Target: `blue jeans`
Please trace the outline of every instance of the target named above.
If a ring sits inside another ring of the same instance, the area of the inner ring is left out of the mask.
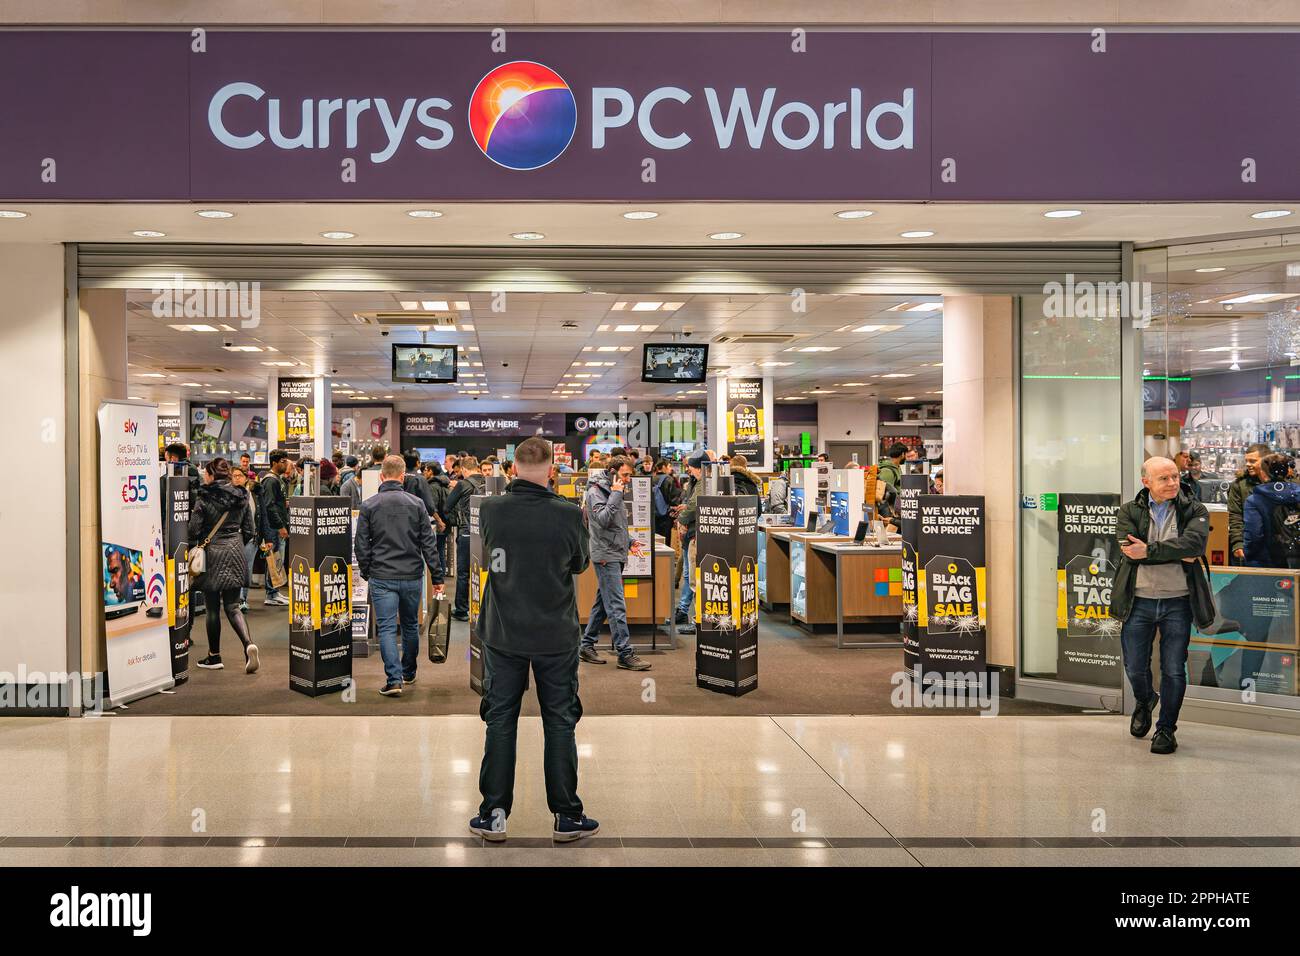
[[[694,565],[693,556],[694,542],[692,541],[683,544],[683,563],[680,598],[677,609],[694,619]]]
[[[388,684],[400,683],[405,679],[414,679],[419,649],[419,612],[424,582],[422,578],[411,580],[393,580],[369,579],[370,600],[375,616],[381,655]],[[402,639],[400,658],[397,643],[399,619]]]
[[[1121,632],[1122,651],[1125,669],[1137,700],[1149,701],[1154,697],[1150,671],[1155,631],[1159,628],[1161,639],[1161,704],[1156,729],[1174,731],[1187,686],[1186,668],[1192,619],[1189,597],[1155,599],[1136,597]]]
[[[281,564],[283,567],[287,550],[287,539],[280,538],[277,533],[273,540],[272,550],[279,554]],[[271,597],[279,592],[280,589],[271,587],[271,577],[268,568],[264,584],[266,597]]]
[[[600,628],[608,619],[614,647],[620,660],[632,654],[627,618],[622,576],[623,564],[616,562],[593,562],[591,566],[595,573],[597,584],[597,593],[582,640],[583,647],[592,648],[596,645]]]
[[[251,582],[251,577],[253,565],[259,547],[259,543],[256,537],[244,545],[244,553],[246,561],[246,571]],[[247,602],[249,587],[244,587],[240,589],[240,598],[241,604]]]

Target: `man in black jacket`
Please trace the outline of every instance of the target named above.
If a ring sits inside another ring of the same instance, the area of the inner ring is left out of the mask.
[[[261,502],[270,534],[270,551],[277,553],[283,567],[287,546],[289,517],[285,476],[290,464],[287,452],[277,448],[269,454],[270,470],[262,481],[262,497]],[[271,587],[269,571],[265,586],[266,591],[265,606],[288,606],[289,600],[278,588]]]
[[[506,820],[512,808],[518,716],[530,666],[534,675],[544,734],[544,772],[548,806],[554,817],[553,840],[570,841],[597,832],[597,822],[586,817],[577,794],[577,755],[574,729],[583,712],[578,695],[579,630],[574,576],[588,568],[588,542],[580,508],[545,489],[553,453],[549,442],[534,436],[516,447],[516,477],[505,494],[484,500],[479,515],[488,579],[480,610],[479,633],[484,645],[484,695],[479,711],[487,726],[479,786],[483,796],[478,815],[469,822],[471,831],[492,842],[506,839]]]
[[[444,507],[444,518],[448,524],[456,527],[455,539],[457,577],[455,599],[451,616],[458,621],[468,621],[469,597],[470,534],[469,529],[469,499],[474,495],[482,493],[486,485],[476,458],[467,454],[458,459],[457,465],[460,475],[459,479],[453,482]]]
[[[442,571],[427,511],[420,499],[402,489],[406,466],[401,456],[392,455],[383,460],[380,473],[381,483],[377,493],[361,505],[355,539],[355,553],[361,576],[368,581],[387,681],[380,694],[400,697],[404,684],[414,684],[419,646],[419,613],[426,565],[435,584],[435,594],[442,595]],[[400,619],[402,646],[400,655],[396,641]]]
[[[1164,697],[1150,752],[1171,755],[1177,748],[1175,734],[1178,716],[1186,689],[1186,665],[1193,617],[1201,628],[1209,626],[1215,617],[1209,586],[1199,563],[1210,531],[1206,507],[1181,489],[1178,465],[1166,458],[1150,458],[1141,468],[1144,490],[1118,510],[1116,535],[1122,555],[1115,576],[1110,608],[1111,617],[1122,622],[1121,641],[1124,664],[1136,702],[1130,725],[1131,735],[1142,739],[1150,728],[1154,706]],[[1154,636],[1159,628],[1161,655],[1161,693],[1153,691],[1150,671]]]

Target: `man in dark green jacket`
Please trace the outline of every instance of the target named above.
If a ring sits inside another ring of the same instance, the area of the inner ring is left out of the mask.
[[[575,727],[583,712],[577,693],[580,637],[574,576],[589,567],[588,535],[580,508],[546,489],[552,458],[551,443],[536,437],[525,440],[516,448],[516,477],[504,495],[489,497],[481,503],[479,515],[484,561],[489,573],[480,609],[479,631],[484,647],[484,693],[479,712],[487,726],[480,780],[482,799],[478,815],[469,822],[471,831],[493,842],[506,839],[505,824],[512,807],[518,718],[530,668],[535,678],[544,734],[544,772],[548,806],[554,817],[553,840],[565,842],[596,833],[599,824],[585,816],[577,791],[577,759]]]
[[[895,442],[889,448],[878,464],[878,479],[897,492],[901,482],[901,465],[907,454],[907,447],[900,442]]]
[[[1228,498],[1229,547],[1232,565],[1243,565],[1245,556],[1243,523],[1244,505],[1246,500],[1261,481],[1259,466],[1263,458],[1272,452],[1268,444],[1256,443],[1248,448],[1245,457],[1245,472],[1229,485]]]
[[[1154,705],[1164,697],[1150,752],[1170,755],[1178,748],[1174,733],[1186,686],[1186,667],[1193,617],[1201,628],[1210,625],[1215,615],[1208,582],[1199,565],[1210,533],[1206,506],[1181,490],[1177,464],[1166,458],[1150,458],[1142,467],[1143,491],[1118,509],[1116,535],[1122,556],[1116,569],[1110,607],[1111,618],[1123,622],[1120,636],[1124,664],[1136,702],[1130,725],[1131,735],[1142,739],[1150,729]],[[1154,637],[1158,628],[1160,635],[1161,659],[1161,695],[1153,691],[1150,671]]]

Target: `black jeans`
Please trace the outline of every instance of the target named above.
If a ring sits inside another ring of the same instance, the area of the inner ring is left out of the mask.
[[[508,817],[512,807],[516,757],[517,725],[530,664],[534,676],[544,731],[544,775],[549,811],[578,818],[584,811],[577,793],[577,756],[575,729],[583,711],[578,695],[578,648],[576,642],[572,650],[557,654],[527,656],[507,653],[484,646],[484,694],[480,706],[480,715],[487,725],[484,755],[480,774],[481,816],[489,820],[498,808]]]
[[[470,538],[468,527],[462,530],[458,529],[455,541],[457,566],[455,601],[453,607],[453,612],[462,616],[468,614],[469,606],[470,546]]]
[[[222,591],[203,591],[206,608],[206,631],[210,654],[214,656],[220,656],[220,643],[221,621],[219,608],[224,607],[226,615],[241,644],[246,648],[251,642],[246,622],[240,609],[241,601],[241,588],[233,588]]]

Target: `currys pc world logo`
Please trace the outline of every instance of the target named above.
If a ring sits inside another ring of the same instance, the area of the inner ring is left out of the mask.
[[[720,152],[861,150],[870,147],[883,151],[914,150],[915,92],[911,85],[901,87],[892,98],[869,104],[862,88],[851,86],[825,102],[813,103],[783,95],[778,86],[687,89],[674,85],[658,86],[639,96],[618,85],[592,86],[587,94],[590,149],[595,153],[632,136],[651,149],[670,151],[683,149],[702,137]],[[364,141],[372,165],[387,163],[410,141],[423,150],[440,151],[453,143],[457,131],[450,120],[454,102],[442,96],[408,97],[398,100],[376,97],[283,99],[255,83],[242,80],[221,85],[207,102],[207,129],[221,146],[240,151],[271,147],[282,150],[356,150]],[[536,61],[516,60],[493,68],[476,83],[466,106],[469,133],[481,153],[499,167],[514,171],[537,170],[557,160],[575,139],[578,127],[578,96],[556,70]]]

